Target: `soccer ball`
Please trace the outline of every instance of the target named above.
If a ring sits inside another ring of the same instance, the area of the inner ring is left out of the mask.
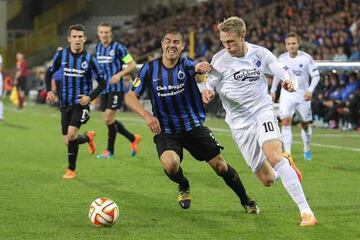
[[[107,227],[111,226],[118,220],[119,214],[119,210],[117,204],[112,200],[108,198],[102,197],[104,198],[100,198],[96,199],[91,203],[89,211],[89,218],[92,224],[96,226],[102,226]]]

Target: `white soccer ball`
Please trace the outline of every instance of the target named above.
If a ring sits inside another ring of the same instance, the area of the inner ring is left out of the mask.
[[[102,197],[104,198],[100,198],[96,199],[91,203],[89,211],[89,218],[92,224],[96,226],[101,226],[108,227],[113,225],[118,220],[119,214],[119,209],[116,203],[112,200],[108,198]]]

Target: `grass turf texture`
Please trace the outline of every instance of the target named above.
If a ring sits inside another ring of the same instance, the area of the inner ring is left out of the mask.
[[[131,113],[119,113],[117,116],[128,129],[142,135],[139,154],[135,157],[130,157],[129,143],[121,136],[117,134],[116,151],[114,159],[100,160],[88,154],[86,145],[80,146],[78,161],[78,175],[75,180],[67,181],[61,178],[67,165],[66,150],[62,142],[59,113],[56,109],[45,106],[30,106],[21,111],[15,111],[11,105],[5,104],[5,122],[0,123],[0,174],[1,178],[0,189],[1,212],[0,239],[199,239],[360,239],[360,190],[358,185],[360,181],[360,135],[356,132],[346,133],[334,130],[314,129],[313,142],[324,146],[312,146],[313,161],[302,160],[302,146],[299,128],[294,127],[293,155],[304,176],[303,185],[307,198],[319,221],[319,226],[303,229],[299,228],[300,218],[298,210],[282,186],[280,181],[270,188],[265,188],[249,170],[235,146],[225,123],[220,119],[208,119],[206,125],[213,129],[216,137],[225,147],[223,154],[226,160],[238,170],[250,196],[258,202],[261,212],[259,216],[247,215],[234,194],[206,163],[195,161],[187,152],[184,157],[183,169],[191,184],[192,204],[190,209],[182,210],[176,201],[177,193],[177,186],[168,180],[163,171],[157,156],[150,131],[140,118]],[[92,226],[88,218],[88,209],[93,199],[104,196],[112,199],[118,204],[120,211],[119,222],[110,228],[97,228]],[[92,129],[96,131],[97,154],[106,148],[107,130],[101,119],[101,114],[93,111],[91,120],[81,128],[81,132]]]

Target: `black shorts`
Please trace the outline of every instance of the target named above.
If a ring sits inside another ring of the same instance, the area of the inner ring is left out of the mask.
[[[61,115],[62,134],[67,136],[68,128],[69,126],[73,126],[79,128],[80,128],[81,125],[86,123],[90,118],[90,113],[89,106],[83,106],[76,104],[78,105],[75,105],[63,108],[60,109]]]
[[[200,161],[209,161],[218,155],[223,148],[217,141],[214,136],[210,129],[204,126],[200,126],[187,132],[175,134],[171,134],[161,133],[155,136],[154,137],[154,142],[156,145],[159,159],[163,151],[170,150],[175,151],[179,156],[182,161],[183,157],[183,147],[196,159]]]
[[[118,109],[121,107],[123,98],[123,94],[118,92],[109,92],[111,93],[101,94],[100,110],[103,112],[107,109],[117,110]]]
[[[26,91],[27,78],[24,76],[20,76],[17,80],[17,87],[20,92],[20,90],[22,91]]]

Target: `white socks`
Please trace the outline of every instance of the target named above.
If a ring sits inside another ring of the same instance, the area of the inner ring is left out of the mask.
[[[283,185],[293,200],[297,205],[300,211],[301,212],[305,212],[312,213],[312,212],[308,204],[303,191],[302,187],[294,169],[291,167],[287,159],[283,158],[279,163],[274,166],[274,169],[279,177],[280,177]]]
[[[292,137],[292,133],[291,126],[282,126],[282,132],[281,130],[282,136],[282,137],[284,148],[286,152],[291,153]]]
[[[305,130],[303,129],[301,130],[301,134],[304,146],[304,152],[306,152],[310,151],[310,144],[312,136],[312,127],[309,125]]]

